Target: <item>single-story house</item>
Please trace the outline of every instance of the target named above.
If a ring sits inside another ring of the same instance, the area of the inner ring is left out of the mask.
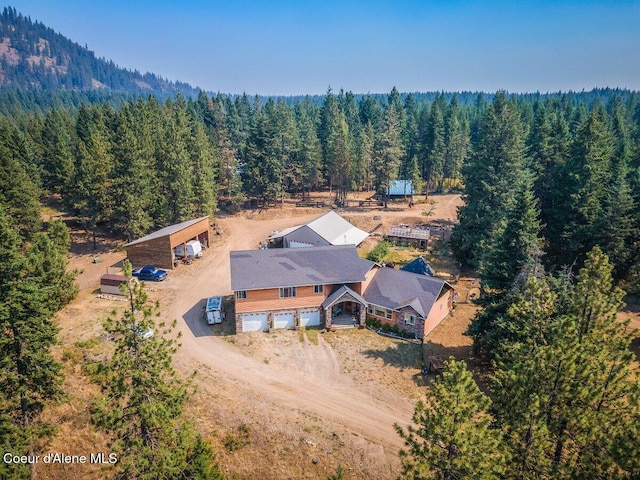
[[[173,269],[176,256],[175,248],[181,248],[186,252],[186,243],[191,240],[198,240],[205,249],[210,245],[210,222],[209,215],[166,227],[141,238],[128,243],[124,246],[126,250],[129,261],[135,266],[153,265],[165,269]]]
[[[355,245],[292,249],[273,249],[230,252],[231,287],[235,294],[236,331],[244,332],[303,326],[364,325],[367,316],[412,333],[419,338],[426,336],[453,308],[454,288],[441,279],[379,266],[358,256]]]
[[[288,248],[309,247],[334,245],[353,245],[357,246],[361,243],[368,237],[368,233],[356,227],[343,218],[334,211],[330,211],[325,214],[306,224],[288,228],[280,232],[276,232],[269,237],[269,243],[271,247],[281,247]]]

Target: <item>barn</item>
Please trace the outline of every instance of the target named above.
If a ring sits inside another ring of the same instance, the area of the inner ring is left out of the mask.
[[[127,256],[132,265],[139,267],[150,264],[165,269],[170,269],[174,268],[175,248],[181,246],[186,250],[185,244],[191,240],[199,240],[204,249],[210,245],[210,222],[209,215],[166,227],[129,243],[125,245]]]

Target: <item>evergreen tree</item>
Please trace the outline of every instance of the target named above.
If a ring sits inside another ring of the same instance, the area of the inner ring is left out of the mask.
[[[386,207],[388,199],[388,192],[391,182],[396,179],[399,172],[400,163],[403,153],[401,139],[401,119],[397,105],[398,102],[391,101],[385,111],[381,126],[375,141],[374,148],[374,162],[375,188],[384,198]],[[393,90],[390,97],[393,101]]]
[[[246,148],[244,154],[245,162],[243,170],[243,183],[248,194],[259,199],[263,205],[276,201],[283,193],[284,167],[279,157],[274,154],[276,147],[276,138],[268,117],[263,111],[255,114],[250,134],[246,144]]]
[[[514,203],[507,212],[502,226],[498,227],[494,238],[480,258],[479,273],[482,279],[483,288],[499,292],[503,292],[511,288],[519,275],[527,267],[532,268],[540,253],[539,238],[540,227],[536,205],[536,200],[532,193],[533,180],[531,175],[525,175],[521,183],[521,189]]]
[[[455,255],[461,262],[474,266],[478,265],[478,253],[488,248],[497,230],[503,221],[515,198],[514,192],[518,187],[525,163],[524,133],[517,110],[513,102],[507,100],[504,92],[498,92],[494,101],[485,114],[480,129],[482,141],[474,145],[474,149],[469,162],[463,171],[465,184],[465,205],[459,209],[459,223],[454,230],[451,240]]]
[[[570,208],[565,214],[565,249],[561,264],[568,265],[584,259],[584,255],[596,245],[595,241],[599,219],[602,218],[607,185],[611,184],[611,164],[614,148],[613,138],[607,122],[606,112],[601,104],[597,104],[579,127],[567,167],[568,172],[568,197],[570,201]]]
[[[119,111],[115,136],[116,140],[114,156],[117,162],[114,170],[113,195],[119,200],[114,207],[114,214],[112,224],[115,229],[125,234],[129,241],[146,234],[154,224],[154,216],[162,221],[164,217],[161,211],[154,215],[156,208],[154,197],[164,198],[156,192],[156,181],[153,136],[153,131],[151,125],[153,121],[150,111],[154,107],[142,101],[136,103],[123,106]]]
[[[297,103],[295,109],[297,127],[300,137],[300,143],[296,160],[297,169],[300,173],[300,187],[304,198],[305,191],[310,193],[311,189],[318,184],[320,180],[322,159],[322,149],[318,138],[315,120],[316,114],[308,96],[303,103]]]
[[[165,104],[163,110],[163,128],[164,134],[160,137],[161,143],[158,153],[156,170],[159,174],[161,194],[167,201],[167,217],[165,222],[169,224],[181,222],[193,218],[195,214],[195,209],[193,189],[193,179],[195,174],[189,152],[191,136],[189,115],[185,98],[179,95],[174,102],[169,100]]]
[[[501,451],[499,431],[492,429],[492,420],[487,410],[492,402],[479,389],[463,361],[456,362],[452,357],[445,364],[445,369],[434,385],[427,390],[426,400],[417,402],[412,422],[418,427],[410,426],[406,430],[395,424],[396,431],[405,441],[407,450],[401,450],[400,457],[403,464],[403,478],[412,479],[440,479],[444,480],[465,479],[491,479],[498,478],[504,470],[505,458]]]
[[[72,128],[72,120],[67,113],[59,109],[53,109],[45,117],[42,133],[42,151],[44,156],[42,160],[43,174],[43,187],[53,193],[61,193],[64,197],[73,192],[74,169]]]
[[[443,110],[446,104],[443,96],[439,95],[431,106],[427,142],[426,164],[427,174],[426,180],[428,184],[427,190],[432,189],[439,192],[443,191],[444,170],[446,153],[445,122]]]
[[[6,120],[0,120],[0,203],[4,208],[6,213],[11,216],[22,237],[29,238],[39,230],[41,224],[40,217],[40,210],[41,206],[39,202],[40,191],[29,177],[25,168],[18,159],[21,154],[12,140],[13,128]]]
[[[191,380],[182,380],[172,366],[172,358],[179,346],[170,334],[176,323],[169,326],[154,321],[158,305],[150,305],[143,283],[125,283],[122,287],[130,302],[130,308],[119,318],[108,317],[103,326],[115,343],[115,349],[111,357],[101,368],[100,374],[103,396],[96,400],[93,406],[92,419],[98,427],[111,434],[113,439],[111,447],[118,456],[118,462],[115,466],[115,478],[140,479],[171,479],[175,478],[210,479],[222,478],[216,465],[212,465],[213,455],[191,424],[183,419],[183,411],[191,389]],[[131,277],[131,265],[126,261],[124,268],[125,276]]]
[[[107,129],[106,120],[98,107],[82,106],[78,115],[77,126],[78,143],[76,156],[74,189],[67,201],[72,204],[75,210],[85,222],[88,230],[92,232],[94,251],[97,247],[96,240],[97,227],[99,223],[111,217],[112,199],[111,187],[113,175],[112,171],[114,163],[112,148],[111,132]]]
[[[462,167],[468,155],[470,141],[469,136],[468,125],[465,118],[460,119],[460,113],[457,101],[457,96],[454,95],[448,108],[445,118],[445,142],[446,148],[443,169],[443,176],[450,187],[458,187],[461,179],[461,173]]]
[[[31,245],[25,245],[9,222],[4,210],[0,205],[0,328],[2,332],[0,339],[0,423],[5,423],[3,441],[13,455],[38,454],[53,431],[52,425],[43,422],[40,415],[45,406],[62,397],[62,366],[51,356],[51,347],[56,344],[58,328],[52,320],[53,315],[77,293],[72,274],[66,272],[66,262],[60,251],[45,234],[38,234]],[[4,467],[11,478],[29,478],[28,468],[35,469],[33,464],[26,468],[22,465],[12,465]]]
[[[636,424],[639,418],[638,394],[640,385],[632,375],[631,366],[633,355],[629,350],[628,324],[617,320],[617,309],[621,306],[622,292],[614,287],[611,275],[612,265],[597,246],[589,255],[573,286],[564,282],[544,283],[531,278],[522,295],[515,297],[507,312],[505,323],[513,334],[510,338],[505,334],[497,363],[494,388],[498,410],[513,456],[509,476],[523,478],[633,478],[638,472],[638,430],[627,426]]]

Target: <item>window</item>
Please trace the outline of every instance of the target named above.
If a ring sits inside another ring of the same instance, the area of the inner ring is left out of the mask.
[[[236,299],[245,299],[247,298],[246,293],[246,291],[236,291]]]
[[[382,307],[375,307],[375,312],[371,312],[376,316],[385,318],[391,320],[393,319],[393,311]]]
[[[415,325],[415,321],[416,319],[415,315],[409,313],[405,313],[404,316],[404,323],[410,325]]]
[[[280,298],[284,298],[295,297],[296,295],[296,287],[285,287],[279,289],[279,294]]]
[[[314,294],[322,294],[323,292],[323,285],[314,285]]]

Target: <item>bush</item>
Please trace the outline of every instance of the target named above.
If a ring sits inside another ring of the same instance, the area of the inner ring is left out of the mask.
[[[379,263],[388,255],[390,248],[392,244],[386,241],[382,241],[377,244],[368,254],[367,259],[374,262]]]
[[[367,317],[366,320],[366,325],[372,328],[378,329],[381,328],[381,322],[375,318]]]

